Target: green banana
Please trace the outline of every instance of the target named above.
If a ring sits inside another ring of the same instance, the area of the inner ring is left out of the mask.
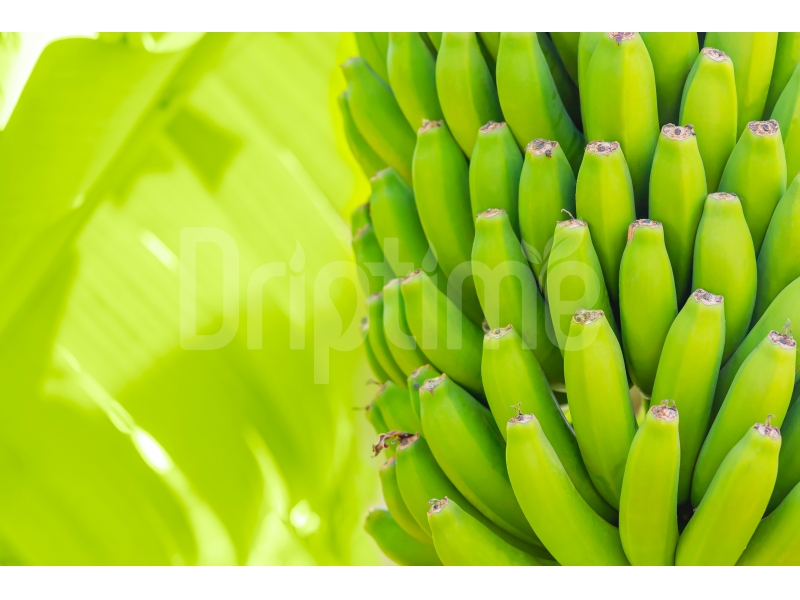
[[[491,330],[484,336],[483,357],[481,371],[489,406],[499,429],[505,439],[507,435],[506,425],[509,417],[513,415],[515,407],[524,412],[534,414],[573,484],[579,493],[595,512],[609,522],[616,522],[617,512],[602,498],[594,486],[581,456],[577,441],[571,426],[564,415],[542,370],[532,353],[524,347],[522,339],[511,324],[506,327]]]
[[[706,177],[696,135],[692,125],[676,126],[670,123],[662,127],[654,157],[650,180],[649,207],[649,217],[662,223],[666,247],[673,273],[678,301],[684,302],[691,292],[691,275],[694,244],[707,193]]]
[[[759,252],[772,215],[778,202],[786,190],[787,178],[786,162],[782,138],[779,134],[779,126],[777,121],[751,121],[739,139],[726,165],[720,184],[720,189],[739,195],[747,224],[752,236],[755,253]]]
[[[659,222],[646,219],[631,223],[628,233],[628,240],[620,267],[620,325],[623,349],[633,382],[647,398],[651,396],[660,356],[671,325],[678,313],[676,293],[672,270],[665,245],[663,227]]]
[[[426,380],[439,376],[441,373],[429,364],[425,364],[420,366],[411,373],[407,379],[407,385],[409,392],[410,400],[412,408],[416,417],[421,423],[420,416],[419,389]]]
[[[737,562],[737,566],[800,566],[800,537],[796,534],[800,526],[800,485],[796,485],[791,492],[774,512],[760,522],[742,555]]]
[[[578,75],[578,60],[579,42],[580,32],[550,32],[550,36],[566,70],[573,82],[577,85],[579,80]]]
[[[787,321],[794,322],[800,322],[800,278],[798,278],[781,291],[753,327],[720,372],[719,379],[716,389],[715,402],[718,406],[722,403],[733,380],[741,366],[749,355],[764,338],[774,329],[779,329],[785,325]],[[800,374],[800,356],[799,354],[795,368],[795,380]]]
[[[733,62],[736,82],[737,110],[737,135],[742,133],[749,122],[761,119],[767,99],[775,58],[779,33],[769,32],[746,33],[742,32],[708,32],[704,44],[725,52]]]
[[[453,136],[467,157],[471,158],[479,128],[490,120],[504,121],[491,71],[483,56],[475,33],[443,32],[436,63],[436,83],[438,96],[445,119],[452,132]]]
[[[678,496],[678,504],[683,504],[689,499],[692,476],[696,460],[708,428],[714,393],[721,363],[725,336],[725,322],[723,298],[698,288],[689,298],[671,326],[662,350],[650,403],[656,405],[667,399],[673,400],[680,413],[680,474]]]
[[[370,207],[369,201],[356,207],[351,213],[351,235],[355,236],[360,229],[366,225],[371,224]]]
[[[535,33],[502,33],[497,68],[497,89],[503,112],[520,149],[524,149],[530,141],[536,138],[555,140],[561,145],[575,172],[579,168],[582,154],[583,137],[570,118],[558,93],[550,70]]]
[[[472,393],[482,396],[483,390],[480,374],[480,365],[482,350],[482,331],[462,314],[451,300],[439,290],[425,273],[418,270],[408,275],[402,282],[401,286],[409,327],[421,349],[432,364],[441,372],[447,373]]]
[[[427,33],[430,40],[436,51],[438,52],[440,48],[442,36],[443,35],[440,31],[436,33]]]
[[[365,294],[373,294],[378,293],[386,282],[394,277],[391,267],[385,259],[373,227],[369,222],[357,231],[352,240],[352,245],[357,265],[359,269],[358,277]]]
[[[676,554],[676,566],[700,565],[734,565],[740,557],[756,529],[765,511],[776,477],[781,438],[779,430],[770,426],[768,417],[765,424],[757,424],[744,433],[741,439],[728,454],[720,466],[705,495],[679,539]]]
[[[418,524],[406,506],[399,489],[396,471],[396,457],[390,457],[380,469],[379,474],[384,500],[391,515],[404,531],[417,540],[428,545],[432,544],[431,537]]]
[[[348,84],[349,105],[353,119],[358,129],[370,147],[390,166],[394,167],[406,181],[411,182],[411,164],[416,141],[413,130],[408,124],[388,85],[378,77],[362,57],[352,57],[341,66]]]
[[[525,518],[511,488],[504,460],[504,441],[497,428],[490,412],[445,374],[424,383],[420,391],[420,402],[422,422],[431,451],[445,473],[467,499],[493,522],[506,531],[529,543],[538,544],[538,539]]]
[[[407,390],[388,380],[378,390],[373,401],[373,406],[377,407],[389,431],[419,432],[421,428],[420,422],[413,411]]]
[[[671,400],[665,400],[648,410],[643,425],[637,432],[630,449],[625,468],[620,505],[620,538],[627,557],[633,565],[667,566],[674,564],[678,535],[677,505],[680,462],[679,414]]]
[[[612,303],[616,304],[619,299],[619,272],[621,259],[626,245],[626,233],[630,224],[636,219],[636,210],[631,176],[626,162],[626,158],[618,142],[593,141],[586,146],[585,155],[576,181],[576,201],[577,217],[588,224],[592,233],[592,239],[603,271],[603,275]]]
[[[699,52],[698,38],[696,32],[641,32],[641,36],[652,62],[655,76],[659,123],[673,123],[678,119],[683,88],[687,77]]]
[[[556,224],[546,275],[547,298],[555,334],[559,347],[563,352],[571,325],[572,319],[576,312],[583,307],[593,310],[600,310],[605,314],[615,332],[617,330],[601,266],[592,242],[592,237],[586,222],[576,219],[570,219]]]
[[[490,122],[480,127],[469,168],[469,187],[472,217],[476,219],[478,214],[491,208],[504,209],[508,215],[515,233],[519,236],[518,195],[520,178],[523,162],[523,158],[506,123]]]
[[[625,463],[637,426],[629,393],[623,356],[617,338],[602,310],[581,310],[573,317],[564,355],[565,378],[572,422],[580,450],[595,487],[609,504],[615,508],[619,507]]]
[[[766,102],[762,118],[768,120],[781,94],[785,88],[800,61],[800,32],[780,32],[778,36],[774,63]]]
[[[424,120],[441,120],[443,116],[436,90],[436,58],[423,40],[422,34],[415,32],[391,32],[389,36],[389,42],[387,59],[388,79],[396,99],[407,121],[414,130],[422,126]]]
[[[353,119],[349,104],[349,99],[348,90],[338,96],[338,103],[342,117],[345,136],[351,152],[361,168],[365,176],[370,177],[382,169],[386,168],[387,164],[370,146],[359,131]]]
[[[577,85],[572,79],[565,66],[551,37],[548,33],[538,32],[536,36],[547,63],[558,93],[572,121],[579,131],[582,127],[580,108],[580,100]]]
[[[724,167],[738,139],[736,86],[733,63],[725,53],[715,48],[705,47],[697,57],[688,76],[682,95],[679,122],[692,124],[698,135],[697,144],[704,165],[708,191],[717,191]]]
[[[433,541],[438,555],[445,566],[543,566],[542,561],[512,546],[493,533],[476,519],[460,508],[456,502],[445,497],[434,502],[427,513],[433,536]]]
[[[389,375],[389,379],[402,388],[406,387],[406,376],[393,357],[387,342],[383,316],[384,308],[383,295],[381,291],[370,296],[366,300],[369,317],[369,323],[368,338],[370,346],[378,362],[384,371]]]
[[[585,130],[587,104],[585,95],[586,87],[586,76],[591,59],[597,45],[604,33],[602,32],[581,32],[579,35],[578,48],[578,84],[580,95],[582,119]]]
[[[472,266],[479,298],[489,327],[496,328],[510,323],[519,332],[527,348],[531,349],[549,381],[563,388],[563,358],[558,348],[549,338],[546,319],[547,309],[519,241],[514,232],[508,215],[503,210],[491,209],[477,215],[476,232],[472,255]]]
[[[501,33],[497,32],[478,32],[478,36],[489,54],[492,60],[496,62],[498,53]]]
[[[366,418],[378,435],[389,431],[389,429],[385,422],[380,412],[380,408],[374,405],[374,400],[366,408]]]
[[[800,175],[792,182],[777,205],[770,222],[757,261],[758,280],[753,322],[758,321],[779,293],[800,275]]]
[[[430,566],[441,565],[441,562],[432,547],[415,539],[405,532],[387,510],[375,509],[368,514],[365,524],[365,530],[374,540],[383,553],[398,565],[415,566]]]
[[[521,238],[529,263],[540,286],[544,290],[544,276],[553,236],[553,225],[562,217],[562,210],[575,213],[575,175],[561,147],[558,142],[541,139],[535,139],[527,145],[519,183],[519,204],[518,208]]]
[[[369,317],[363,317],[360,327],[364,341],[368,363],[374,375],[379,382],[384,382],[390,379],[388,375],[379,362],[370,344],[369,337]]]
[[[702,288],[721,295],[725,298],[725,330],[726,336],[723,362],[729,358],[747,334],[754,308],[757,279],[756,261],[752,238],[745,219],[740,200],[735,194],[720,192],[709,194],[705,203],[694,246],[692,288]]]
[[[630,172],[636,204],[636,214],[641,218],[647,217],[647,198],[649,177],[659,131],[656,85],[653,67],[647,49],[638,33],[626,32],[614,32],[601,35],[588,67],[585,78],[585,89],[581,90],[586,100],[584,111],[584,130],[588,140],[614,140],[620,143]]]
[[[355,35],[359,53],[366,61],[375,73],[385,82],[389,82],[387,67],[387,54],[389,42],[389,34],[385,32],[356,32]]]
[[[772,111],[771,118],[779,122],[786,157],[787,169],[787,179],[792,180],[800,171],[800,67],[798,65]]]
[[[419,348],[410,331],[405,314],[405,308],[401,290],[401,279],[393,279],[386,284],[383,289],[383,325],[386,342],[391,355],[399,368],[406,376],[411,373],[418,367],[427,362],[426,356]]]
[[[771,414],[776,427],[780,427],[788,409],[794,383],[794,371],[796,356],[796,343],[789,333],[772,332],[759,344],[742,364],[721,405],[712,407],[712,424],[698,457],[693,476],[691,498],[693,506],[698,506],[708,489],[717,470],[727,454],[739,440],[744,431],[765,414]]]
[[[800,481],[800,403],[794,401],[784,420],[781,430],[783,442],[779,460],[778,474],[773,492],[768,507],[768,513],[776,509],[784,500],[791,491]]]
[[[618,529],[598,516],[577,491],[534,415],[521,414],[508,421],[506,457],[509,476],[515,494],[526,516],[539,537],[558,562],[563,565],[628,565],[622,546]]]

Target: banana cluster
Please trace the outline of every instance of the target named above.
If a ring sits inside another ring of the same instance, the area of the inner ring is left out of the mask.
[[[415,565],[800,565],[800,403],[794,400],[800,360],[790,328],[800,314],[800,33],[609,33],[359,33],[360,55],[342,65],[349,86],[339,103],[351,151],[373,184],[369,201],[352,214],[353,248],[370,315],[362,324],[369,363],[381,386],[366,415],[379,437],[374,449],[388,458],[380,473],[387,510],[372,510],[365,528],[396,563]]]

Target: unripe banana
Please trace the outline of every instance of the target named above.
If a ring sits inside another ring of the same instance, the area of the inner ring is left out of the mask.
[[[572,422],[580,450],[595,487],[609,504],[615,508],[619,507],[625,463],[637,426],[628,388],[624,359],[617,339],[602,310],[579,310],[573,318],[564,354],[565,378]]]
[[[420,423],[413,410],[410,401],[408,391],[391,381],[387,381],[378,390],[373,401],[373,406],[377,407],[389,431],[419,432],[421,428]]]
[[[572,79],[565,66],[549,33],[540,32],[536,34],[541,49],[547,63],[555,84],[557,92],[563,103],[572,121],[579,130],[582,128],[582,123],[580,109],[580,100],[577,85]]]
[[[598,516],[577,491],[534,415],[522,414],[508,421],[506,458],[509,476],[515,493],[526,516],[539,537],[558,562],[563,565],[629,565],[622,548],[618,529]]]
[[[582,94],[586,99],[584,114],[584,127],[587,140],[614,140],[620,143],[630,172],[636,204],[636,214],[641,218],[647,217],[647,199],[649,175],[659,132],[656,86],[653,68],[647,49],[638,33],[626,32],[612,32],[601,36],[588,67],[585,84]]]
[[[351,213],[351,235],[355,236],[360,229],[366,225],[371,224],[370,207],[369,201],[356,207]]]
[[[424,120],[441,120],[443,116],[436,91],[436,58],[423,40],[423,34],[415,32],[391,32],[389,38],[387,60],[388,80],[397,101],[410,126],[415,130],[422,126]]]
[[[594,248],[587,223],[577,219],[557,222],[547,268],[546,279],[547,298],[555,334],[560,349],[564,349],[571,326],[572,319],[576,311],[584,307],[591,310],[600,310],[605,314],[615,332],[617,331],[601,266]]]
[[[526,146],[519,184],[519,217],[521,237],[528,260],[540,286],[544,290],[544,276],[549,252],[552,244],[554,224],[562,218],[562,210],[575,213],[575,175],[561,147],[558,142],[541,139],[535,139]]]
[[[368,363],[375,377],[380,383],[389,380],[389,376],[380,364],[370,344],[369,337],[369,317],[364,317],[360,325],[360,329],[363,337]]]
[[[505,445],[490,412],[444,374],[439,377],[426,381],[420,391],[421,418],[427,441],[439,465],[464,496],[494,523],[508,532],[530,543],[539,544],[538,539],[523,515],[510,484],[504,459]]]
[[[775,58],[767,99],[762,118],[769,119],[777,102],[800,61],[800,32],[780,32],[778,36]]]
[[[674,564],[678,535],[677,505],[680,462],[679,416],[673,402],[668,399],[648,409],[643,425],[638,431],[632,443],[626,464],[620,504],[620,538],[627,557],[633,565],[666,566]]]
[[[705,47],[697,57],[687,78],[682,97],[679,122],[692,124],[698,135],[697,142],[704,166],[708,191],[717,190],[726,163],[736,144],[738,138],[736,86],[733,63],[725,53],[715,48]]]
[[[404,389],[406,385],[406,376],[394,359],[386,339],[383,316],[384,306],[382,291],[370,296],[366,299],[369,318],[368,338],[370,346],[379,364],[393,382]]]
[[[366,418],[378,435],[390,431],[384,420],[380,412],[380,408],[374,404],[374,399],[366,408]],[[389,455],[388,448],[387,450],[387,456]]]
[[[398,565],[417,566],[425,566],[442,565],[435,551],[431,546],[418,541],[405,532],[386,510],[374,509],[368,514],[365,524],[365,530],[374,540],[383,553]]]
[[[699,505],[722,461],[752,423],[765,414],[770,414],[776,427],[780,427],[789,405],[794,384],[794,371],[796,355],[796,344],[791,335],[772,331],[756,348],[745,361],[739,370],[720,407],[712,409],[713,422],[698,457],[693,477],[691,499],[694,507]]]
[[[586,124],[586,113],[587,105],[585,91],[586,93],[586,76],[590,61],[598,43],[604,34],[603,32],[581,32],[579,36],[578,49],[578,84],[580,95],[581,104],[582,122]]]
[[[468,158],[471,158],[479,128],[489,121],[504,121],[491,71],[483,56],[475,33],[443,32],[436,63],[436,83],[439,100],[446,121],[459,145]]]
[[[382,290],[383,285],[395,276],[385,259],[373,227],[369,222],[359,229],[353,237],[352,242],[356,263],[359,268],[359,280],[365,293],[369,295],[377,293]]]
[[[786,190],[787,174],[784,148],[777,121],[751,121],[741,136],[726,165],[719,188],[739,196],[747,224],[752,236],[755,253],[759,252],[768,226],[776,205]]]
[[[665,243],[674,277],[678,301],[683,303],[691,292],[692,259],[696,235],[707,193],[706,177],[702,159],[699,151],[697,138],[692,125],[676,126],[670,123],[662,127],[654,157],[650,181],[649,206],[649,217],[663,224]]]
[[[419,399],[419,390],[425,381],[436,377],[440,375],[438,370],[428,364],[425,364],[420,366],[411,373],[407,379],[407,385],[409,392],[410,400],[413,411],[417,418],[421,424],[421,419]]]
[[[496,62],[499,48],[501,34],[498,32],[479,32],[478,35],[480,41],[488,53],[492,61]]]
[[[503,540],[448,498],[448,496],[434,502],[428,512],[428,518],[432,531],[434,544],[438,555],[445,566],[542,566],[546,563],[514,547]]]
[[[546,319],[547,308],[505,210],[490,209],[477,215],[476,232],[472,255],[472,266],[479,298],[489,327],[495,328],[511,324],[519,332],[527,348],[531,350],[551,383],[563,388],[563,359],[558,347],[550,341]]]
[[[386,284],[383,289],[383,322],[384,334],[388,348],[395,362],[406,377],[418,367],[427,362],[427,358],[414,339],[406,319],[404,302],[402,296],[400,279],[393,279]]]
[[[388,85],[378,77],[362,57],[354,57],[347,60],[342,67],[348,86],[349,105],[353,119],[358,129],[371,148],[390,166],[394,167],[406,181],[411,182],[411,164],[416,141],[414,131],[408,124]]]
[[[441,32],[437,32],[431,33],[427,33],[427,34],[433,46],[438,53],[441,44],[442,34]]]
[[[723,356],[723,362],[729,358],[747,334],[754,307],[757,282],[756,258],[751,237],[739,198],[735,194],[720,192],[710,194],[706,199],[694,247],[692,287],[709,290],[724,297],[726,341]]]
[[[386,162],[373,150],[359,131],[353,119],[349,104],[349,93],[346,91],[338,96],[338,103],[342,117],[345,135],[349,147],[351,152],[361,168],[365,176],[370,177],[387,166]]]
[[[696,32],[653,32],[649,33],[641,32],[641,36],[652,62],[655,77],[657,98],[659,123],[671,123],[676,122],[679,116],[681,98],[685,82],[699,51],[698,38]]]
[[[536,138],[555,140],[561,145],[574,170],[579,169],[583,138],[570,118],[558,93],[550,70],[535,33],[502,33],[497,68],[497,80],[498,92],[503,112],[520,148],[525,148],[530,141]]]
[[[578,75],[578,58],[579,42],[580,32],[551,32],[550,36],[557,51],[563,63],[565,68],[573,82],[577,85],[579,80]]]
[[[428,276],[420,271],[415,271],[407,276],[402,282],[401,287],[409,327],[421,349],[429,360],[439,371],[448,373],[453,379],[473,393],[482,396],[483,390],[480,374],[483,332],[460,312],[453,302],[437,288]]]
[[[724,33],[710,32],[706,34],[705,44],[725,52],[733,61],[736,82],[737,100],[737,135],[743,132],[748,122],[758,120],[762,117],[767,98],[775,57],[779,33],[769,32],[730,32]]]
[[[770,118],[779,122],[786,157],[787,169],[787,180],[792,180],[800,171],[800,66],[794,72],[777,102]]]
[[[523,158],[508,126],[504,123],[489,122],[480,128],[469,168],[469,186],[472,216],[476,219],[478,214],[491,208],[504,209],[508,215],[515,233],[519,236],[518,197],[520,175],[523,163]]]
[[[406,506],[399,489],[396,471],[396,457],[390,457],[381,468],[379,473],[384,500],[391,515],[404,531],[417,540],[427,545],[432,545],[432,540],[429,534],[420,527]]]
[[[775,510],[784,500],[787,496],[800,482],[800,403],[794,401],[785,418],[781,428],[782,438],[782,447],[779,459],[778,473],[774,489],[768,507],[768,511]]]
[[[629,366],[631,379],[646,398],[651,396],[661,352],[671,325],[678,313],[675,286],[671,267],[664,241],[664,232],[660,222],[642,219],[631,224],[628,233],[628,240],[620,267],[620,324],[624,355]]]
[[[631,177],[622,148],[618,142],[593,141],[586,146],[585,155],[576,181],[576,201],[577,217],[589,224],[592,234],[592,240],[602,267],[604,277],[612,303],[616,304],[619,299],[619,271],[622,255],[625,249],[628,226],[637,218]]]
[[[355,35],[359,53],[366,61],[375,73],[385,82],[389,82],[387,67],[387,54],[389,42],[389,34],[385,32],[356,32]]]
[[[768,418],[765,424],[757,424],[749,429],[724,459],[701,503],[694,513],[678,542],[676,561],[677,566],[704,565],[732,566],[737,562],[756,529],[764,513],[775,481],[781,439],[779,429],[770,426]]]
[[[766,518],[760,522],[746,548],[736,564],[743,566],[800,566],[800,537],[796,534],[800,526],[800,485],[796,485],[791,492],[775,511]]]
[[[651,400],[651,404],[655,405],[667,399],[673,399],[680,413],[680,472],[678,501],[681,505],[689,499],[692,476],[696,460],[708,428],[714,393],[722,358],[725,335],[725,323],[723,298],[698,289],[691,295],[669,329],[660,358]]]
[[[716,389],[715,402],[719,406],[725,397],[739,369],[749,355],[771,330],[777,330],[783,327],[787,321],[796,323],[800,321],[800,277],[786,287],[775,299],[750,331],[720,372],[719,379]],[[800,353],[795,366],[795,380],[800,374]]]
[[[612,523],[616,521],[616,512],[600,495],[594,486],[581,456],[575,435],[556,399],[541,368],[532,353],[523,346],[522,339],[510,324],[504,328],[490,330],[484,337],[482,376],[489,406],[504,439],[507,435],[506,425],[509,417],[513,416],[515,407],[525,413],[534,414],[573,484],[584,499],[600,516]]]

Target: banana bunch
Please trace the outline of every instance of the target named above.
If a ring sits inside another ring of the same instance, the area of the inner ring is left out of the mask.
[[[373,184],[369,201],[352,214],[353,247],[369,310],[362,326],[370,368],[382,384],[366,414],[379,437],[373,451],[387,456],[380,475],[387,510],[371,511],[365,527],[392,561],[412,565],[800,565],[800,402],[796,402],[799,358],[790,327],[800,316],[800,34],[796,33],[359,33],[360,55],[342,65],[349,86],[339,100],[351,151]]]

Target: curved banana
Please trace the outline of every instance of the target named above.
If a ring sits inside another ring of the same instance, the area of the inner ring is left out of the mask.
[[[772,112],[781,94],[785,88],[800,61],[800,32],[780,32],[778,36],[774,64],[765,106],[762,118],[767,119]]]
[[[800,68],[796,68],[774,108],[770,117],[779,123],[785,152],[787,168],[787,180],[793,180],[800,171]]]
[[[586,120],[587,98],[585,93],[586,89],[586,76],[591,59],[599,41],[604,34],[603,32],[582,32],[579,34],[578,47],[578,80],[577,82],[580,94],[582,120],[585,129]]]
[[[489,121],[503,121],[503,116],[498,99],[497,92],[490,68],[482,54],[477,35],[471,32],[447,32],[442,34],[436,62],[436,84],[439,101],[445,118],[456,140],[467,158],[471,158],[479,128]]]
[[[681,101],[679,122],[693,125],[697,135],[697,144],[704,165],[708,192],[719,190],[719,183],[726,163],[736,144],[738,138],[736,86],[733,63],[725,53],[715,48],[705,47],[697,57],[687,78]]]
[[[609,565],[625,565],[629,564],[622,547],[618,529],[598,516],[576,490],[535,416],[528,414],[521,414],[508,421],[506,457],[509,475],[515,494],[527,518],[547,549],[560,564],[568,566]]]
[[[630,172],[636,204],[636,214],[641,218],[647,217],[647,200],[649,176],[659,132],[656,85],[652,62],[644,43],[638,33],[628,32],[610,32],[601,36],[590,61],[585,78],[585,88],[580,92],[586,99],[584,111],[584,128],[587,140],[616,140],[622,147]]]
[[[573,82],[578,85],[578,52],[580,32],[551,32],[550,36],[566,70]]]
[[[355,37],[360,56],[364,58],[372,69],[383,81],[388,83],[387,60],[387,55],[389,40],[389,34],[385,32],[355,32]]]
[[[742,555],[737,562],[737,566],[800,566],[800,537],[796,534],[800,526],[800,485],[796,485],[774,512],[760,522]]]
[[[695,511],[679,540],[676,555],[676,565],[732,566],[737,562],[755,531],[764,513],[775,481],[781,438],[779,430],[769,425],[769,417],[765,424],[757,424],[749,429],[724,459],[700,505]]]
[[[659,123],[674,123],[678,118],[682,93],[686,79],[699,52],[698,35],[694,32],[642,32],[640,34],[653,64],[656,86]]]
[[[619,299],[619,271],[622,255],[625,249],[627,228],[636,218],[636,210],[630,172],[627,165],[625,156],[618,142],[593,141],[586,146],[585,155],[576,181],[576,201],[577,217],[588,224],[592,233],[592,240],[602,267],[604,277],[612,303],[616,304]]]
[[[730,357],[747,334],[754,308],[757,282],[756,258],[751,237],[739,199],[735,194],[720,192],[709,194],[705,203],[695,242],[693,261],[693,289],[701,288],[723,296],[725,300],[726,337],[723,361]]]
[[[740,198],[745,218],[752,236],[755,253],[759,252],[772,215],[778,202],[786,190],[787,174],[784,148],[777,121],[750,121],[741,136],[726,165],[720,184],[720,189],[735,194]]]
[[[419,390],[425,381],[439,376],[440,372],[429,364],[425,364],[420,366],[411,373],[407,379],[407,386],[409,391],[409,395],[412,408],[417,418],[421,424],[420,413]]]
[[[706,176],[693,125],[676,126],[670,123],[662,127],[654,157],[650,180],[649,217],[662,223],[666,247],[673,273],[678,302],[683,303],[691,292],[691,278],[694,244],[707,193]]]
[[[544,274],[553,238],[554,224],[562,218],[562,210],[575,213],[575,176],[565,154],[558,142],[537,138],[526,146],[519,184],[519,198],[518,207],[521,238],[528,261],[541,288],[544,289]]]
[[[384,286],[382,294],[383,300],[383,321],[384,335],[389,351],[395,362],[406,377],[418,367],[427,362],[427,358],[421,350],[412,335],[406,317],[400,279],[393,279]]]
[[[671,326],[661,353],[650,403],[656,405],[667,399],[673,400],[680,413],[680,471],[678,501],[681,505],[689,500],[692,475],[697,457],[708,429],[714,393],[721,363],[725,336],[725,322],[723,298],[698,288],[689,298]]]
[[[366,300],[369,318],[368,338],[371,349],[382,368],[389,376],[390,380],[404,389],[406,385],[406,376],[394,358],[387,342],[383,319],[384,305],[382,291],[369,296]]]
[[[421,425],[412,408],[407,390],[388,380],[379,388],[373,400],[372,406],[377,408],[390,431],[416,432],[420,431]]]
[[[602,517],[609,522],[616,523],[617,513],[602,497],[594,486],[585,465],[573,430],[562,411],[542,370],[532,353],[524,347],[522,339],[511,324],[506,327],[491,330],[484,336],[483,357],[481,371],[488,403],[501,434],[506,438],[507,434],[506,425],[509,417],[513,416],[515,407],[525,413],[534,414],[573,484],[585,501]]]
[[[370,222],[358,229],[353,237],[352,242],[356,263],[359,268],[359,280],[365,293],[371,295],[380,292],[386,282],[394,278],[394,273],[385,259],[373,227]]]
[[[387,59],[388,79],[395,97],[409,125],[415,130],[422,126],[424,120],[438,120],[443,118],[436,88],[436,58],[424,41],[420,32],[390,32]]]
[[[343,122],[345,137],[351,152],[361,168],[365,176],[370,177],[382,169],[387,167],[386,163],[370,146],[359,131],[352,116],[350,108],[348,91],[347,90],[338,96],[338,103]]]
[[[431,546],[418,541],[405,532],[386,510],[374,509],[368,514],[365,524],[365,530],[374,540],[383,553],[397,564],[409,566],[430,566],[442,565],[435,551]]]
[[[350,111],[358,130],[372,149],[390,166],[394,167],[406,181],[411,182],[411,163],[416,141],[414,131],[408,124],[388,85],[376,75],[363,58],[354,57],[347,60],[341,67],[348,84],[348,92]]]
[[[795,401],[791,406],[784,420],[781,428],[782,438],[782,447],[779,459],[778,473],[774,489],[768,507],[768,512],[774,511],[800,482],[800,403]]]
[[[406,506],[399,489],[396,471],[396,457],[390,457],[381,468],[379,472],[383,496],[390,514],[402,529],[412,537],[428,546],[432,544],[431,536],[420,527]]]
[[[370,206],[369,201],[360,205],[351,211],[351,235],[355,236],[360,229],[366,225],[371,224]]]
[[[536,36],[554,82],[557,92],[563,103],[570,118],[579,131],[582,127],[579,92],[576,84],[567,70],[553,41],[550,34],[539,31]]]
[[[621,496],[619,522],[620,538],[627,557],[633,565],[666,566],[674,564],[678,535],[677,507],[680,460],[679,415],[672,401],[664,400],[647,411],[643,425],[638,431],[632,443],[626,465]]]
[[[368,363],[374,375],[379,382],[384,382],[390,379],[388,375],[379,362],[370,344],[369,337],[369,317],[364,317],[360,325],[360,329],[363,337]]]

